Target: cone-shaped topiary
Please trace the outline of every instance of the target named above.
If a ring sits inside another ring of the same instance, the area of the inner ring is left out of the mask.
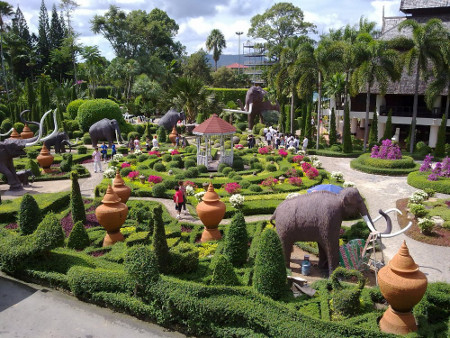
[[[82,222],[77,222],[74,226],[69,236],[68,241],[67,247],[73,249],[78,250],[82,250],[91,244],[90,243],[89,237],[85,228]]]
[[[258,247],[260,238],[263,231],[265,229],[266,221],[260,221],[256,226],[255,233],[254,231],[253,237],[250,248],[249,249],[249,254],[248,254],[250,262],[254,262],[255,259],[258,251]]]
[[[33,175],[37,177],[41,175],[41,171],[37,162],[31,159],[28,159],[28,162],[26,167],[32,171]]]
[[[440,126],[438,132],[437,141],[434,153],[436,157],[441,157],[441,158],[445,157],[445,153],[446,133],[446,124],[447,120],[444,115],[443,115]]]
[[[248,240],[249,242],[244,216],[241,211],[237,211],[234,215],[232,219],[231,224],[228,228],[225,238],[225,242],[224,253],[229,259],[233,266],[239,267],[243,265],[247,261],[248,245]]]
[[[162,217],[162,209],[161,204],[153,209],[154,222],[153,241],[152,241],[155,253],[157,257],[158,261],[159,270],[162,272],[167,272],[169,268],[169,259],[170,259],[168,246],[167,243],[164,224]]]
[[[22,235],[27,235],[33,233],[37,228],[40,222],[42,217],[41,215],[41,211],[34,198],[34,197],[29,194],[25,194],[22,199],[20,206],[18,218],[18,223],[20,231]]]
[[[329,140],[329,144],[332,145],[337,143],[336,121],[336,120],[334,107],[331,111],[330,121]]]
[[[157,131],[157,137],[160,144],[163,143],[167,142],[167,134],[165,129],[163,128],[165,127],[159,127]]]
[[[72,219],[74,224],[78,222],[82,222],[84,224],[86,221],[86,215],[84,206],[78,181],[78,174],[76,171],[72,171],[70,177],[71,175],[72,184],[71,199],[71,203]]]
[[[151,250],[148,246],[136,245],[128,249],[125,259],[124,264],[128,272],[134,279],[136,283],[136,291],[144,290],[149,284],[156,282],[159,278],[158,260],[155,252]]]
[[[343,137],[343,152],[346,153],[351,153],[353,150],[352,142],[351,138],[350,123],[349,108],[348,103],[347,103],[344,109],[344,116]]]
[[[272,229],[266,229],[261,235],[259,242],[254,268],[253,285],[257,292],[275,299],[278,299],[286,289],[286,273],[285,264],[282,246],[279,238],[276,232]]]
[[[212,275],[211,284],[216,285],[227,285],[232,286],[240,284],[235,272],[231,263],[226,256],[218,254],[214,257],[211,263],[210,268],[212,271]]]
[[[369,134],[369,144],[370,146],[376,144],[378,141],[378,122],[377,113],[376,110],[373,114],[373,118],[371,124]]]
[[[392,138],[392,110],[389,110],[389,111],[386,123],[385,129],[382,140],[390,139],[389,140]]]
[[[33,235],[34,237],[34,242],[39,252],[47,252],[52,249],[62,246],[64,243],[65,236],[60,223],[56,216],[52,213],[46,215],[38,227]]]

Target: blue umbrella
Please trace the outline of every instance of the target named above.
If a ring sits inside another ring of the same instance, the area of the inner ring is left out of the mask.
[[[306,191],[309,193],[316,191],[329,191],[338,194],[343,188],[339,186],[331,184],[321,184],[323,185],[318,185],[311,188]]]

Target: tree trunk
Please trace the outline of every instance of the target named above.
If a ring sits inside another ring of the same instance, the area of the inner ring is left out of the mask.
[[[415,87],[415,91],[413,105],[413,113],[411,125],[410,149],[410,151],[411,155],[412,154],[414,150],[415,140],[416,124],[418,105],[418,97],[419,77],[420,73],[419,72],[419,60],[417,60],[416,71]]]
[[[293,134],[294,132],[293,124],[294,116],[295,96],[295,92],[294,87],[291,92],[291,99],[290,116],[290,133]]]
[[[450,103],[450,86],[447,86],[447,95],[446,102],[445,115],[445,119],[448,120],[449,109]]]
[[[370,84],[368,81],[367,86],[366,106],[365,118],[365,122],[364,127],[365,128],[364,133],[364,140],[363,151],[365,152],[367,148],[368,137],[369,127],[369,119],[370,99]]]
[[[321,104],[322,90],[321,86],[322,82],[321,77],[321,73],[319,70],[318,75],[318,109],[317,124],[316,122],[317,128],[316,148],[317,149],[319,149],[320,132],[321,110],[322,112]]]
[[[347,104],[348,89],[349,73],[350,72],[346,72],[346,76],[344,90],[344,108]]]

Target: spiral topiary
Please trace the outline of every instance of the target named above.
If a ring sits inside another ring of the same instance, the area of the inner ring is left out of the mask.
[[[18,219],[18,223],[21,235],[25,235],[32,234],[37,228],[41,220],[41,211],[36,201],[33,196],[29,194],[25,194],[22,199],[19,210]]]
[[[165,128],[161,127],[159,127],[157,131],[157,136],[158,140],[160,143],[164,143],[167,142],[167,134]]]

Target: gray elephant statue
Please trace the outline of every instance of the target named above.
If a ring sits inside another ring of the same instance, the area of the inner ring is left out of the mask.
[[[106,141],[109,143],[110,148],[116,139],[118,145],[120,146],[119,138],[123,142],[121,143],[126,144],[121,137],[120,130],[118,122],[114,119],[110,120],[110,119],[105,118],[95,123],[89,128],[89,132],[92,142],[92,146],[96,147],[99,140]]]
[[[27,170],[23,170],[16,172],[16,174],[21,182],[23,186],[29,186],[29,178],[31,177],[33,184],[35,176],[34,175],[30,169],[25,169]]]
[[[292,248],[294,243],[298,241],[312,241],[318,243],[319,251],[319,266],[322,270],[327,268],[330,275],[338,265],[339,261],[339,238],[342,220],[347,219],[355,214],[356,212],[362,215],[368,226],[372,231],[376,231],[363,199],[356,188],[345,188],[338,194],[327,191],[318,191],[303,195],[283,201],[276,209],[270,220],[271,222],[275,219],[275,227],[283,247],[285,258],[286,266],[289,267]],[[392,237],[404,231],[403,229],[395,234],[390,234],[392,228],[390,219],[387,213],[397,209],[391,209],[382,214],[387,223],[387,228],[385,232],[380,233],[381,237]],[[377,221],[381,216],[374,220]]]
[[[39,135],[29,139],[15,139],[9,138],[0,142],[0,172],[3,173],[6,177],[11,190],[19,190],[23,189],[21,181],[16,173],[13,162],[14,157],[25,156],[26,154],[23,148],[30,146],[36,145],[39,141],[43,141],[54,136],[57,133],[58,127],[56,119],[56,110],[53,115],[55,127],[54,131],[49,135],[43,138],[42,139],[43,129],[43,122],[46,116],[51,113],[51,109],[43,115],[39,124]]]
[[[256,118],[259,118],[259,122],[263,124],[263,117],[262,112],[264,111],[271,110],[280,111],[280,107],[277,101],[274,106],[270,101],[266,101],[265,97],[268,93],[260,87],[256,86],[251,86],[247,92],[245,102],[245,107],[239,99],[237,101],[241,109],[241,110],[249,112],[248,119],[248,128],[252,129]]]
[[[159,120],[158,125],[163,127],[167,130],[171,131],[178,121],[182,121],[186,119],[184,112],[178,112],[173,109],[171,109]]]
[[[48,150],[50,150],[52,146],[54,147],[55,151],[55,153],[66,153],[65,148],[66,144],[69,148],[70,153],[72,148],[75,144],[71,144],[69,137],[66,132],[59,132],[56,134],[51,138],[47,139],[44,143]]]

